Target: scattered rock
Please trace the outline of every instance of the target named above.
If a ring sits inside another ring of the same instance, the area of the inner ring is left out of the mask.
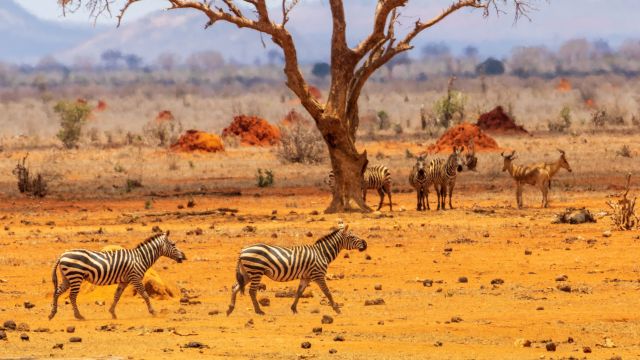
[[[219,310],[211,310],[213,311],[209,311],[208,314],[208,315],[212,316],[214,315],[218,315],[220,313]]]
[[[462,318],[458,316],[453,316],[455,317],[452,317],[450,321],[453,323],[459,323],[463,321],[463,319]]]
[[[259,304],[266,307],[270,306],[270,299],[265,297],[259,300]]]
[[[28,341],[30,340],[29,336],[25,333],[23,333],[20,335],[20,339],[23,341]]]
[[[71,337],[69,340],[69,342],[73,343],[77,343],[82,342],[82,338],[80,337]]]
[[[50,330],[49,328],[41,327],[34,329],[33,332],[40,333],[49,332]]]
[[[432,287],[433,283],[433,280],[427,279],[422,282],[424,287]]]
[[[504,284],[504,280],[500,278],[496,278],[496,279],[491,280],[491,285],[500,285]]]
[[[556,344],[554,342],[550,341],[551,342],[547,342],[545,346],[546,350],[550,352],[555,352],[556,350]]]
[[[30,309],[35,307],[36,306],[32,303],[28,301],[25,301],[27,302],[23,302],[25,303],[23,304],[26,309]]]
[[[345,341],[345,339],[343,335],[336,335],[333,340],[334,341],[341,342]]]
[[[191,208],[195,207],[196,203],[195,203],[194,199],[189,199],[187,203],[187,207],[190,208]]]
[[[539,311],[545,310],[544,309],[544,307],[540,306],[535,309]]]
[[[324,324],[332,324],[334,320],[331,316],[327,315],[323,315],[322,320],[321,318],[321,323]]]
[[[245,232],[251,233],[255,233],[257,229],[256,227],[251,225],[244,226],[242,230]]]
[[[21,323],[17,325],[16,330],[19,331],[30,331],[30,328],[28,324],[24,323]]]
[[[152,227],[152,232],[157,233],[161,233],[162,231],[162,229],[157,225],[156,225]]]
[[[332,348],[333,349],[329,349],[329,353],[332,354],[338,353],[337,352],[337,350]]]
[[[468,283],[468,281],[467,277],[461,276],[463,277],[459,277],[458,280],[459,283]]]
[[[616,346],[612,340],[608,337],[604,337],[603,340],[603,344],[597,344],[595,345],[604,348],[615,348]]]
[[[373,258],[368,254],[366,254],[365,259],[366,260],[370,260]]]
[[[530,250],[525,250],[524,254],[527,255],[532,255],[532,251]]]
[[[575,341],[572,337],[568,337],[567,342],[568,343],[574,343]]]
[[[271,236],[272,238],[276,238],[279,236],[275,233],[272,233]]]
[[[209,346],[197,341],[192,341],[182,346],[182,348],[193,348],[200,349],[209,348]]]
[[[566,281],[568,280],[568,276],[566,275],[560,275],[559,277],[558,275],[555,279],[556,282]]]
[[[307,237],[313,237],[313,233],[310,231],[309,230],[306,234]]]
[[[346,259],[350,258],[349,253],[344,253],[346,254],[342,257]]]
[[[5,341],[7,340],[7,336],[5,331],[4,330],[0,330],[0,340],[5,340]]]
[[[74,333],[76,329],[75,326],[69,326],[66,328],[66,332],[69,333]]]
[[[521,339],[516,339],[515,343],[513,344],[517,347],[531,347],[532,342],[530,340],[519,338]]]
[[[366,306],[381,305],[385,305],[385,301],[381,298],[377,298],[377,299],[370,300],[366,300],[364,305]]]
[[[444,344],[440,341],[436,341],[434,344],[435,347],[442,347],[443,345]]]
[[[16,330],[16,323],[12,320],[8,320],[4,322],[3,327],[8,330]]]
[[[380,284],[376,284],[374,287],[374,289],[379,291],[382,290],[382,285]]]
[[[309,342],[302,342],[301,344],[301,348],[306,349],[312,348],[311,347],[311,343]]]
[[[254,322],[253,319],[249,319],[245,324],[245,327],[247,328],[251,328],[254,326]]]
[[[609,230],[607,230],[603,232],[602,236],[606,238],[610,237],[612,236],[612,232]]]
[[[584,346],[582,350],[584,354],[585,353],[592,353],[592,351],[590,347],[588,346]]]
[[[322,327],[314,327],[312,330],[313,333],[318,334],[322,333],[323,330]]]
[[[570,293],[572,289],[570,285],[559,285],[558,284],[557,289],[561,291]]]

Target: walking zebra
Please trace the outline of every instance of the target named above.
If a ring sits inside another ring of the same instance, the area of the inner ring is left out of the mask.
[[[363,180],[364,182],[362,187],[363,195],[363,200],[366,202],[367,189],[376,189],[380,196],[380,202],[377,210],[380,210],[383,204],[385,194],[388,195],[390,211],[392,211],[391,189],[391,174],[387,167],[383,165],[375,165],[366,169],[363,176]],[[324,181],[333,191],[335,184],[335,176],[332,170],[325,179]]]
[[[409,176],[409,182],[412,187],[416,189],[417,195],[417,211],[423,211],[430,208],[428,198],[428,188],[431,182],[425,163],[425,156],[419,156]]]
[[[58,297],[70,288],[70,300],[74,311],[75,319],[84,320],[78,309],[76,302],[81,283],[85,280],[96,285],[105,285],[118,284],[113,303],[109,310],[113,318],[116,319],[115,308],[121,295],[130,282],[136,288],[136,292],[142,295],[151,314],[156,315],[142,282],[144,274],[155,262],[161,256],[165,256],[179,263],[186,259],[185,254],[176,247],[175,243],[169,240],[169,231],[150,237],[139,244],[133,249],[124,249],[112,251],[104,251],[100,252],[80,249],[64,252],[58,259],[53,268],[52,279],[54,287],[53,302],[49,320],[56,316]],[[58,286],[57,270],[59,269],[62,277],[62,283]]]
[[[428,172],[438,197],[438,210],[445,210],[446,195],[449,194],[449,205],[450,209],[453,209],[451,200],[453,191],[455,184],[457,173],[463,171],[464,162],[461,154],[464,149],[464,146],[458,147],[454,145],[452,154],[445,160],[440,158],[434,159],[430,162]]]
[[[349,232],[348,225],[343,228],[332,232],[316,241],[313,245],[303,245],[290,248],[261,244],[252,245],[242,250],[237,263],[236,276],[237,282],[232,286],[231,302],[227,311],[227,315],[231,314],[235,307],[236,297],[238,292],[244,293],[244,289],[247,283],[250,282],[249,292],[256,314],[264,315],[256,298],[256,294],[261,284],[260,282],[263,275],[275,281],[283,282],[301,279],[290,309],[296,314],[298,299],[310,282],[315,281],[329,301],[336,313],[340,313],[339,307],[334,301],[325,280],[328,265],[336,258],[342,249],[364,251],[367,247],[366,241]]]

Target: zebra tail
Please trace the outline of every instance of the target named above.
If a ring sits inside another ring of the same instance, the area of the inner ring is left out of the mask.
[[[54,294],[58,287],[58,282],[57,271],[61,258],[59,257],[56,262],[53,268],[52,273],[52,281],[54,288]]]
[[[238,285],[239,285],[241,294],[244,296],[246,283],[245,282],[245,277],[241,269],[241,265],[239,260],[237,264],[236,274],[236,278]]]

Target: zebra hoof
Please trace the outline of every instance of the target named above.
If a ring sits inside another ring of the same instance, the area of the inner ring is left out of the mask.
[[[229,316],[234,310],[234,306],[229,306],[228,310],[226,311],[226,315]]]
[[[84,321],[85,319],[82,315],[76,314],[75,316],[76,320]]]
[[[341,312],[338,306],[336,305],[337,306],[333,306],[333,310],[338,314],[341,314]]]
[[[293,314],[297,314],[298,313],[297,308],[291,307],[292,312]]]
[[[261,315],[265,315],[265,312],[261,310],[256,310],[256,312],[255,310],[256,314]]]
[[[52,312],[48,317],[49,320],[53,320],[51,319],[57,314],[54,312]]]

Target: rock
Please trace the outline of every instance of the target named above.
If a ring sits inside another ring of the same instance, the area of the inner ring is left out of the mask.
[[[349,253],[344,253],[346,254],[342,257],[346,259],[350,258]]]
[[[259,300],[259,304],[266,307],[270,306],[270,299],[265,297],[266,298],[262,298]]]
[[[443,345],[444,344],[440,341],[436,341],[434,344],[435,347],[442,347]]]
[[[582,350],[584,354],[585,353],[592,353],[592,351],[590,347],[586,346],[584,346]]]
[[[23,341],[28,341],[30,340],[29,336],[25,333],[23,333],[20,335],[20,339]]]
[[[380,284],[376,284],[374,287],[374,289],[379,291],[382,290],[382,285]]]
[[[311,343],[309,342],[302,342],[301,344],[301,348],[306,349],[312,348],[311,347]]]
[[[459,283],[468,283],[468,281],[467,277],[461,276],[463,277],[459,277],[458,280]]]
[[[5,331],[4,330],[0,330],[0,340],[5,340],[5,341],[7,340],[7,336]]]
[[[161,233],[162,231],[162,229],[157,225],[156,225],[152,227],[152,232],[157,233]]]
[[[307,237],[313,237],[313,233],[310,231],[309,230],[306,234]]]
[[[249,319],[245,324],[245,328],[253,328],[254,324],[254,323],[253,319]]]
[[[385,301],[381,298],[377,298],[377,299],[370,300],[366,300],[364,304],[366,306],[381,305],[385,305]]]
[[[242,228],[243,231],[249,233],[255,233],[257,229],[256,226],[248,225]]]
[[[519,338],[521,339],[515,339],[517,340],[513,344],[517,347],[531,347],[531,343],[532,344],[530,340]]]
[[[187,207],[190,208],[191,208],[195,207],[196,203],[195,203],[194,199],[189,199],[187,203]]]
[[[333,340],[334,341],[338,342],[342,342],[346,340],[345,339],[343,335],[336,335]]]
[[[220,313],[219,310],[211,310],[213,311],[209,311],[208,314],[208,315],[212,316],[214,315],[218,315]]]
[[[329,353],[332,354],[338,353],[337,352],[337,350],[332,348],[333,349],[329,349]]]
[[[455,317],[452,317],[450,321],[453,323],[459,323],[463,321],[463,319],[462,318],[458,316],[453,316]]]
[[[313,333],[318,334],[322,333],[323,330],[322,327],[314,327],[312,330]]]
[[[604,337],[603,340],[603,344],[600,344],[598,345],[604,348],[615,348],[616,346],[612,340],[608,337]]]
[[[77,343],[82,342],[82,338],[80,337],[71,337],[69,340],[69,342],[73,343]]]
[[[40,333],[48,332],[51,330],[48,328],[40,327],[35,329],[34,328],[33,332]]]
[[[272,238],[276,238],[279,236],[275,233],[272,233],[271,236]]]
[[[432,287],[433,283],[433,280],[427,279],[422,282],[423,284],[423,286],[428,287]]]
[[[612,236],[612,232],[609,230],[607,230],[603,232],[602,236],[606,238],[610,237]]]
[[[555,279],[556,282],[566,281],[568,280],[568,276],[566,275],[560,275],[559,277],[558,275]]]
[[[316,210],[312,210],[314,211],[311,211],[310,215],[319,215],[319,212]]]
[[[28,301],[25,301],[27,302],[23,302],[25,303],[23,304],[26,309],[30,309],[35,307],[36,306],[32,303]]]
[[[196,341],[192,341],[182,346],[184,348],[195,348],[199,349],[208,348],[208,346],[200,342]]]
[[[525,250],[524,254],[527,255],[532,255],[532,251],[530,250]]]
[[[496,278],[496,279],[491,280],[491,285],[500,285],[504,284],[504,280],[500,278]]]
[[[539,311],[545,310],[544,309],[544,307],[540,306],[535,309]]]
[[[63,350],[64,346],[64,344],[62,343],[56,343],[52,348],[52,349],[56,349]]]
[[[334,320],[331,316],[327,315],[323,315],[322,320],[321,318],[321,323],[324,324],[332,324]]]
[[[69,333],[74,333],[76,329],[75,326],[69,326],[66,328],[66,332]]]
[[[558,290],[565,292],[569,292],[570,293],[572,289],[570,285],[559,285],[557,286]]]
[[[556,344],[554,342],[550,341],[551,342],[547,342],[545,346],[546,350],[550,352],[555,352],[556,350]]]
[[[572,337],[568,337],[567,342],[568,343],[574,343],[575,341]]]
[[[277,215],[278,211],[274,209],[275,210],[272,210],[271,214],[273,215]]]
[[[366,254],[365,259],[366,260],[370,260],[373,258],[368,254]]]
[[[19,331],[30,331],[30,328],[28,324],[24,323],[21,323],[17,325],[16,330]]]
[[[8,330],[16,330],[16,323],[12,320],[8,320],[4,322],[3,327]]]
[[[379,320],[377,324],[380,325],[384,325],[384,321],[382,320],[380,320],[380,322]]]

